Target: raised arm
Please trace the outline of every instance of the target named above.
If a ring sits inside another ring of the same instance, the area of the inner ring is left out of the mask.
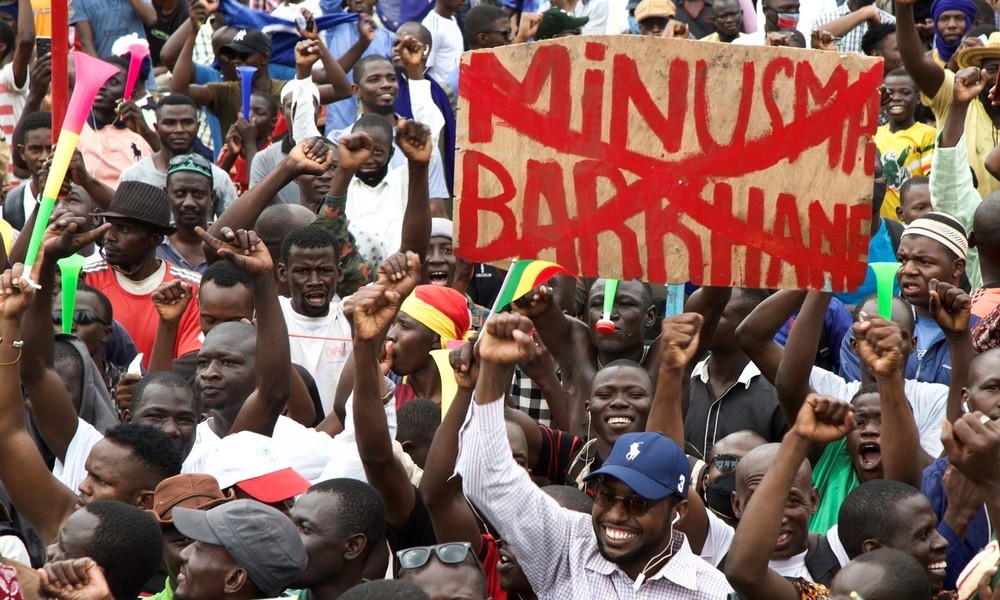
[[[808,293],[794,324],[790,329],[774,383],[783,414],[787,422],[793,422],[799,412],[806,397],[811,391],[809,380],[821,336],[826,311],[829,304],[830,294],[816,291]]]
[[[741,348],[755,364],[770,383],[775,384],[779,366],[785,349],[773,339],[775,335],[802,304],[807,293],[793,290],[781,290],[760,303],[742,322],[736,329],[737,338]]]
[[[849,403],[813,393],[805,400],[791,430],[785,435],[774,461],[745,507],[727,556],[725,572],[730,583],[743,600],[798,600],[799,594],[791,583],[769,568],[768,563],[774,550],[774,541],[779,535],[786,503],[794,480],[813,443],[826,444],[844,437],[854,426],[853,414]]]
[[[399,47],[400,60],[406,75],[406,81],[400,84],[409,86],[411,97],[411,108],[414,118],[429,127],[433,146],[437,144],[441,131],[445,124],[445,120],[441,111],[433,101],[430,82],[424,75],[424,46],[420,41],[409,35],[405,35]]]
[[[690,377],[696,364],[706,356],[712,343],[719,322],[732,295],[732,288],[705,286],[696,291],[688,298],[684,308],[685,312],[700,314],[703,318],[700,328],[700,333],[696,347],[686,365],[680,381],[680,393],[682,414],[686,414],[690,398]],[[651,358],[659,360],[664,348],[664,339],[661,333],[650,350]],[[685,447],[682,442],[678,442],[681,448]],[[657,390],[660,384],[657,379]]]
[[[646,430],[662,432],[680,446],[684,448],[683,416],[682,407],[688,387],[683,384],[685,379],[690,379],[689,365],[695,361],[698,350],[701,345],[704,317],[698,313],[683,313],[663,320],[660,338],[661,347],[660,362],[654,398],[647,422]],[[710,525],[704,504],[694,491],[688,494],[689,507],[686,514],[677,527],[687,536],[692,549],[696,554],[701,552],[709,533]]]
[[[862,24],[868,22],[874,25],[881,23],[879,11],[875,5],[868,5],[860,8],[826,23],[818,25],[817,28],[827,32],[833,36],[839,38],[844,36]]]
[[[375,26],[370,15],[359,13],[358,18],[357,26],[359,33],[359,38],[344,54],[336,59],[341,69],[346,73],[351,71],[356,63],[361,59],[364,53],[374,39],[376,31]]]
[[[74,510],[77,500],[76,494],[56,479],[43,461],[35,444],[25,427],[24,399],[22,395],[18,366],[22,351],[21,318],[36,294],[26,280],[19,278],[23,267],[19,264],[0,275],[0,370],[0,478],[14,506],[35,529],[45,545],[55,541],[65,521]]]
[[[27,312],[22,325],[22,332],[25,343],[19,363],[22,383],[30,398],[35,423],[45,443],[59,460],[64,460],[68,447],[78,428],[78,418],[62,376],[56,371],[54,363],[54,338],[51,319],[55,281],[56,261],[69,256],[101,236],[109,226],[105,225],[89,232],[77,233],[85,224],[85,218],[72,216],[64,210],[54,213],[54,224],[46,231],[43,243],[47,260],[43,261],[38,271],[39,294]]]
[[[428,168],[431,157],[433,144],[431,131],[427,126],[412,120],[400,119],[396,131],[396,142],[406,157],[409,171],[408,184],[408,196],[403,220],[400,252],[415,252],[423,262],[426,258],[430,239],[431,223],[431,212],[428,183]]]
[[[218,255],[248,273],[252,280],[254,305],[256,316],[256,348],[255,367],[257,378],[257,385],[240,411],[231,428],[230,433],[247,430],[271,437],[275,423],[287,404],[291,391],[291,361],[287,329],[274,286],[272,272],[273,265],[268,250],[253,231],[222,229],[221,240],[199,228],[197,230]]]
[[[156,23],[157,19],[157,15],[152,3],[144,0],[128,0],[131,6],[134,14],[142,21],[145,26],[150,27]]]
[[[159,318],[153,346],[149,359],[148,372],[171,371],[173,367],[174,350],[180,321],[193,297],[192,287],[190,283],[180,280],[173,280],[158,287],[153,293],[151,299],[157,311]]]
[[[28,68],[30,64],[35,42],[34,15],[31,6],[30,0],[18,0],[18,29],[14,54],[12,61],[12,68],[15,87],[19,89],[23,88],[28,76]]]
[[[967,147],[963,140],[966,119],[970,102],[976,101],[984,86],[988,83],[985,71],[973,67],[956,72],[952,105],[941,129],[933,157],[930,178],[930,192],[936,210],[950,214],[959,220],[968,231],[972,231],[972,227],[975,211],[982,199],[975,187],[968,159]],[[985,159],[985,168],[995,177],[1000,174],[1000,152],[995,147]],[[977,279],[978,273],[969,273],[973,280]]]
[[[687,389],[682,385],[688,365],[693,360],[699,344],[700,332],[704,319],[699,313],[686,313],[663,319],[661,326],[661,341],[662,349],[656,387],[652,406],[648,416],[646,430],[661,432],[683,448],[684,444],[683,417],[682,409],[683,399],[682,389]]]
[[[410,519],[415,501],[415,491],[401,461],[395,456],[384,407],[386,401],[393,401],[384,382],[385,378],[379,369],[385,336],[395,317],[403,300],[416,286],[420,276],[420,263],[415,254],[406,255],[394,254],[380,266],[376,283],[362,288],[355,294],[354,325],[354,362],[355,370],[353,412],[356,440],[360,457],[369,482],[382,496],[386,503],[388,525],[398,529],[403,528]]]
[[[971,312],[971,297],[959,287],[932,279],[929,283],[929,292],[930,300],[929,311],[944,333],[951,360],[951,376],[947,404],[947,420],[954,423],[964,412],[962,406],[963,390],[967,382],[969,370],[974,354],[969,323]]]
[[[933,461],[922,449],[912,410],[905,395],[903,376],[905,361],[901,347],[903,340],[900,328],[894,323],[875,316],[854,325],[859,356],[876,379],[881,403],[881,441],[884,478],[906,483],[919,489],[921,484],[923,469]]]
[[[333,156],[322,138],[317,137],[301,142],[295,146],[286,158],[260,182],[252,186],[230,206],[223,213],[210,227],[209,232],[213,237],[220,237],[222,228],[241,229],[252,229],[258,217],[271,203],[279,190],[302,174],[322,175],[333,162]],[[210,246],[205,245],[206,257],[213,261],[215,255]]]
[[[896,19],[898,48],[905,67],[919,87],[921,92],[928,97],[933,98],[937,93],[944,81],[944,72],[925,51],[915,24],[913,9],[914,0],[896,0]]]
[[[453,350],[451,360],[458,386],[458,391],[445,417],[437,430],[427,455],[426,466],[420,484],[421,495],[430,515],[438,543],[461,541],[469,542],[478,555],[483,541],[476,517],[463,492],[461,477],[452,477],[454,471],[459,449],[459,432],[470,407],[478,369],[473,358],[473,346],[470,341],[464,347]]]
[[[193,50],[198,31],[207,18],[207,14],[204,3],[200,1],[194,1],[190,7],[188,21],[177,30],[174,35],[186,30],[187,34],[173,67],[170,85],[170,92],[188,95],[198,106],[204,106],[212,103],[212,96],[206,86],[194,84],[195,76],[195,64],[193,60]]]
[[[463,488],[471,501],[517,552],[523,569],[536,594],[544,597],[555,580],[569,576],[564,565],[552,559],[568,551],[570,533],[582,517],[565,510],[532,483],[527,472],[514,461],[505,433],[503,399],[511,380],[514,364],[531,359],[535,348],[530,335],[531,321],[519,314],[501,313],[492,316],[485,326],[478,345],[480,369],[468,422],[462,430],[457,471],[463,478]],[[546,544],[540,547],[537,540],[546,540]]]

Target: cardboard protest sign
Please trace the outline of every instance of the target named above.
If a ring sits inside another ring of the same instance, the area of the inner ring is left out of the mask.
[[[456,251],[465,259],[507,267],[511,258],[538,258],[557,262],[579,275],[730,286],[853,289],[865,279],[875,146],[882,62],[858,55],[629,36],[587,36],[465,53],[462,58],[456,169]]]

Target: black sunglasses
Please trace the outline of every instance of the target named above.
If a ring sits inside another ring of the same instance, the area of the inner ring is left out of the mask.
[[[88,310],[76,310],[73,314],[73,322],[78,325],[88,325],[96,322],[105,325],[109,324],[98,316],[95,312]],[[62,325],[62,311],[52,311],[52,319],[54,324],[58,325]]]
[[[598,485],[595,489],[594,503],[603,508],[611,508],[620,500],[630,515],[638,517],[643,516],[658,502],[635,495],[625,496],[618,496],[612,493],[610,489],[602,485]]]
[[[719,454],[714,457],[713,461],[716,467],[721,473],[726,474],[732,473],[736,470],[737,466],[741,459],[741,457],[729,454]]]
[[[437,545],[411,548],[398,551],[396,555],[400,568],[410,570],[420,568],[427,564],[432,556],[436,556],[441,563],[448,564],[458,564],[463,563],[472,551],[471,543],[465,542],[453,542]]]

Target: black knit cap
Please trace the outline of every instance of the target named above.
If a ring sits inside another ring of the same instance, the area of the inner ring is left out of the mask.
[[[127,219],[143,223],[161,233],[167,235],[173,234],[177,229],[171,225],[171,213],[169,200],[164,190],[149,184],[137,181],[128,181],[120,183],[112,198],[109,209],[98,214],[104,218],[114,218]]]

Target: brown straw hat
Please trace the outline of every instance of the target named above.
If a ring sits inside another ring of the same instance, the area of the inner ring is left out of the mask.
[[[205,474],[181,474],[163,480],[154,490],[153,509],[145,511],[162,525],[172,525],[172,510],[177,507],[206,510],[229,501],[235,498],[235,492],[231,490],[227,496],[221,490],[217,481],[213,476]]]
[[[164,190],[143,182],[133,181],[127,181],[120,184],[113,195],[110,205],[106,211],[98,213],[99,217],[127,219],[143,223],[165,235],[169,235],[175,232],[176,228],[171,225],[171,212],[169,199]]]

